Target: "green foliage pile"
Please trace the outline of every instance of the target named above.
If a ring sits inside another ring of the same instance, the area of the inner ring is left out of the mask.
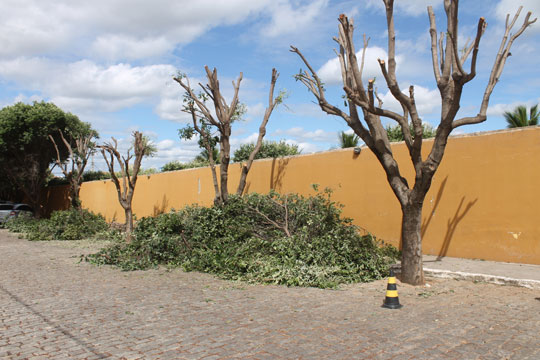
[[[268,158],[275,158],[300,154],[301,151],[298,149],[298,145],[288,144],[283,140],[279,142],[271,141],[263,141],[259,150],[255,157],[255,160],[259,159]],[[255,143],[249,143],[241,146],[235,151],[233,157],[233,161],[236,162],[244,161],[248,160],[250,155],[255,147]]]
[[[271,191],[268,195],[250,194],[242,198],[232,196],[227,204],[208,208],[195,206],[187,207],[180,211],[142,219],[138,223],[130,243],[120,242],[86,258],[93,263],[115,265],[125,270],[146,269],[157,265],[180,266],[187,271],[193,270],[212,273],[227,279],[237,279],[252,282],[282,284],[290,286],[309,286],[332,288],[340,284],[378,279],[386,275],[389,267],[396,259],[397,249],[382,245],[371,235],[361,236],[350,220],[341,217],[341,207],[330,200],[329,191],[309,198],[293,194],[283,196]]]
[[[86,210],[81,210],[71,209],[63,211],[54,211],[49,219],[38,219],[21,216],[7,221],[5,227],[12,232],[20,233],[26,238],[33,241],[56,240],[78,240],[91,238],[109,230],[109,226],[101,215],[96,215]]]

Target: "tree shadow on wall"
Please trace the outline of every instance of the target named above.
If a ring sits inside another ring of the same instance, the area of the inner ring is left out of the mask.
[[[440,261],[447,253],[454,234],[459,224],[478,200],[469,201],[462,212],[462,209],[465,202],[465,197],[462,197],[459,205],[453,217],[447,221],[447,228],[442,245],[437,258],[435,261]],[[423,239],[439,205],[447,183],[448,175],[442,182],[437,194],[433,208],[428,218],[426,218],[421,227],[421,238]],[[401,247],[401,240],[400,242],[400,249]]]
[[[290,160],[291,159],[277,158],[273,158],[272,161],[270,178],[270,182],[269,186],[271,190],[275,190],[277,191],[281,190],[283,178],[285,174],[285,170]],[[242,195],[246,194],[250,192],[251,181],[246,181],[246,185],[242,194]]]
[[[163,195],[163,197],[160,205],[159,202],[153,206],[153,216],[155,217],[164,213],[166,213],[165,212],[169,205],[169,201],[166,196],[167,195]]]
[[[425,220],[421,226],[421,238],[423,239],[428,228],[441,200],[448,178],[448,175],[442,182],[436,197],[434,205],[432,210],[430,214],[426,220],[425,218]]]
[[[285,173],[289,162],[290,162],[290,158],[284,158],[276,159],[278,158],[273,158],[272,162],[270,178],[270,189],[275,190],[279,192],[282,188],[282,184]]]
[[[462,197],[459,205],[453,217],[454,218],[449,219],[447,223],[447,231],[440,251],[437,260],[439,261],[446,255],[452,238],[455,231],[458,225],[463,219],[473,206],[474,206],[478,199],[473,200],[468,202],[463,211],[461,210],[465,201],[465,197]]]

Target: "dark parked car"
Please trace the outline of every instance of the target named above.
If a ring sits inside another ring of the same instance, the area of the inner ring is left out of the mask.
[[[0,205],[0,222],[4,222],[11,218],[15,218],[22,214],[29,216],[34,216],[34,211],[31,206],[25,204],[21,204],[5,203]]]

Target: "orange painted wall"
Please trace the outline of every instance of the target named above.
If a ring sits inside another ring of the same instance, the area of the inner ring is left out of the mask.
[[[423,249],[425,254],[536,264],[540,264],[540,165],[537,160],[540,153],[540,126],[523,129],[498,131],[450,138],[445,156],[425,201],[423,216]],[[282,193],[295,192],[306,194],[314,193],[311,184],[319,184],[321,188],[329,187],[334,190],[333,198],[345,205],[344,214],[354,219],[356,224],[389,242],[399,246],[401,217],[400,207],[390,188],[380,165],[369,149],[363,148],[361,154],[354,156],[352,148],[280,159],[256,160],[248,177],[248,191],[266,193],[272,188]],[[189,204],[210,205],[214,196],[209,167],[143,176],[138,179],[133,205],[135,214],[139,217],[153,215]],[[116,191],[111,181],[96,181],[83,184],[80,197],[84,207],[106,216],[108,220],[124,221],[123,209],[118,205]],[[397,142],[392,148],[404,175],[413,183],[413,172],[405,145]],[[240,169],[236,163],[230,167],[230,191],[235,193]],[[425,140],[424,151],[426,155],[432,143]]]

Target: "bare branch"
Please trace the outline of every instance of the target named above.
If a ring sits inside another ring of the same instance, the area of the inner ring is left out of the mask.
[[[524,19],[523,24],[517,32],[508,39],[511,30],[520,14],[522,7],[520,7],[510,23],[508,23],[509,15],[507,15],[506,22],[506,27],[490,76],[488,83],[486,87],[478,116],[461,118],[452,122],[452,128],[456,128],[468,124],[474,124],[482,122],[487,118],[486,114],[489,103],[489,100],[495,86],[496,85],[503,70],[506,60],[510,54],[510,50],[513,43],[525,30],[529,26],[534,23],[538,19],[530,20],[531,12],[528,12]]]
[[[478,24],[476,37],[474,43],[468,51],[464,56],[462,63],[463,63],[471,50],[474,49],[473,54],[471,61],[471,69],[470,73],[467,77],[466,81],[469,81],[476,76],[476,69],[477,55],[478,53],[480,40],[484,32],[487,24],[482,16],[479,20]]]
[[[263,119],[259,128],[259,132],[256,144],[247,161],[246,164],[242,164],[242,172],[240,178],[239,184],[237,190],[237,195],[241,196],[243,194],[246,184],[246,179],[254,160],[262,145],[263,139],[266,134],[266,127],[270,117],[274,109],[281,101],[280,95],[274,99],[274,90],[279,74],[275,68],[272,71],[269,94],[268,105],[265,112]]]
[[[439,84],[441,75],[440,74],[439,65],[439,61],[437,49],[437,32],[434,12],[431,6],[428,6],[428,12],[430,23],[431,48],[433,68],[434,75],[438,84]]]

